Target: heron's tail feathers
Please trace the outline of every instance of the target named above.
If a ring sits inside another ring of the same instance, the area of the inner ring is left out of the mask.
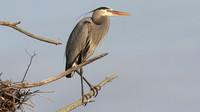
[[[75,72],[73,70],[73,72],[67,75],[66,74],[66,78],[70,78],[74,76]],[[73,67],[77,66],[76,65],[76,63],[74,63],[70,66],[72,67],[68,66],[66,66],[66,70],[70,68]]]
[[[75,72],[73,70],[73,72],[67,75],[66,74],[66,78],[70,78],[74,76]]]

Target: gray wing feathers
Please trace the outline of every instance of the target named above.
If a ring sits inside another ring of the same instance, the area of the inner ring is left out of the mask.
[[[86,42],[88,35],[89,31],[88,30],[88,26],[89,20],[90,19],[86,18],[84,19],[77,24],[70,35],[66,48],[66,71],[69,68],[71,68],[73,64],[76,60],[77,59],[80,52],[85,48]]]

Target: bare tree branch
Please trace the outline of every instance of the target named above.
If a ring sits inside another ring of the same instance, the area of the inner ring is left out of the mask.
[[[28,88],[41,86],[52,82],[57,80],[76,70],[94,61],[103,57],[107,55],[109,53],[106,53],[102,54],[93,58],[89,60],[84,62],[85,63],[80,64],[75,67],[73,67],[62,73],[56,76],[51,77],[46,79],[39,82],[33,83],[24,83],[11,86],[12,87],[17,87]]]
[[[12,28],[26,35],[35,39],[49,43],[56,44],[56,45],[61,44],[62,44],[62,41],[61,43],[59,39],[57,40],[56,41],[44,38],[45,37],[36,36],[24,30],[19,27],[16,26],[21,23],[20,21],[15,23],[12,23],[4,21],[0,21],[0,25],[7,26]]]
[[[56,111],[57,112],[68,112],[82,105],[83,105],[82,100],[82,98],[77,101],[61,109]],[[109,77],[108,77],[100,83],[100,84],[96,86],[98,90],[98,92],[101,88],[103,86],[109,82],[111,82],[114,78],[118,77],[118,74],[114,74],[116,75],[113,75]],[[91,90],[88,94],[84,95],[88,98],[90,98],[95,94],[94,91]],[[85,103],[91,102],[91,101],[84,100],[84,104]],[[93,99],[92,102],[94,101]]]
[[[35,56],[36,56],[35,52],[34,51],[33,55],[30,55],[27,51],[26,49],[26,52],[31,58],[28,66],[25,73],[23,78],[21,82],[22,83],[23,83],[29,69],[31,64],[34,57]]]

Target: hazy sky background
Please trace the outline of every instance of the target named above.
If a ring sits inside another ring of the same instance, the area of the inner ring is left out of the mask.
[[[49,0],[31,0],[0,0],[0,21],[21,22],[18,26],[36,35],[55,40],[59,39],[64,43],[61,45],[55,45],[43,42],[30,38],[23,34],[8,27],[0,26],[0,72],[3,72],[2,80],[10,79],[14,81],[21,81],[31,57],[26,54],[25,49],[32,54],[35,51],[37,55],[34,59],[30,69],[26,78],[27,82],[36,82],[63,72],[65,64],[64,52],[67,40],[72,30],[76,24],[82,17],[76,20],[81,14],[102,6],[108,6],[114,9],[133,14],[130,16],[123,16],[111,17],[111,24],[109,32],[105,40],[104,44],[93,56],[108,52],[109,55],[91,64],[84,68],[84,76],[93,84],[97,84],[106,77],[118,73],[119,77],[112,82],[104,86],[96,98],[96,102],[88,104],[86,107],[80,107],[74,110],[74,112],[167,112],[200,112],[200,17],[200,0],[105,0],[89,0],[77,1],[59,0],[55,1]],[[31,97],[35,105],[34,110],[37,112],[53,112],[81,98],[80,85],[80,77],[76,75],[70,79],[63,78],[52,83],[32,90],[51,91],[55,91],[54,93],[42,94],[54,100],[54,103],[38,96]],[[84,91],[87,93],[88,89]]]

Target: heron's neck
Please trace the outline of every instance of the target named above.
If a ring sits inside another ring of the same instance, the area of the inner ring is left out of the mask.
[[[98,25],[109,25],[110,23],[110,21],[109,16],[93,16],[92,18],[94,23]]]

